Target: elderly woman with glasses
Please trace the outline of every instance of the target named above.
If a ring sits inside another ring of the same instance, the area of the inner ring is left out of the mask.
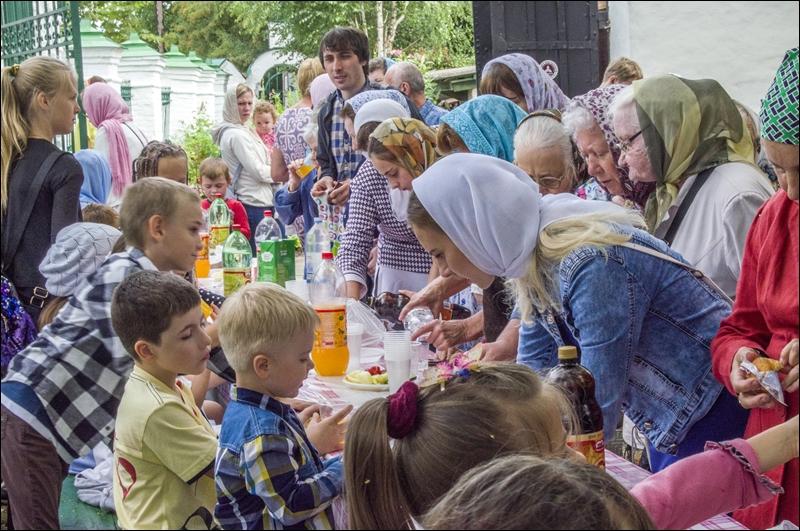
[[[752,140],[742,118],[732,99],[716,80],[687,80],[671,74],[639,80],[618,93],[610,108],[616,136],[620,139],[620,166],[627,168],[631,181],[654,182],[657,186],[645,205],[644,216],[650,232],[667,243],[687,260],[714,280],[730,298],[735,298],[747,233],[759,208],[774,193],[770,182],[755,164]]]
[[[574,194],[584,199],[611,201],[611,195],[599,185],[595,179],[589,177],[586,171],[586,165],[579,152],[561,122],[561,111],[554,109],[546,109],[532,112],[519,123],[514,138],[514,163],[534,180],[538,184],[543,195],[567,193]]]

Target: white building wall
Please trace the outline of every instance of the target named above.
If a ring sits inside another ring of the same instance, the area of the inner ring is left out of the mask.
[[[120,91],[121,81],[118,71],[122,52],[122,47],[94,47],[90,48],[83,48],[82,53],[84,81],[93,76],[99,76],[104,78],[108,84],[112,86],[115,90]]]
[[[798,46],[800,39],[800,3],[793,1],[740,1],[716,2],[639,1],[608,1],[611,26],[610,46],[611,60],[624,56],[639,62],[645,76],[674,73],[690,79],[711,78],[718,80],[732,97],[757,110],[787,49]]]
[[[163,140],[163,127],[161,113],[161,98],[162,74],[164,67],[164,57],[137,57],[127,58],[123,57],[120,63],[119,72],[120,76],[131,81],[131,107],[134,121],[150,141],[155,140]]]

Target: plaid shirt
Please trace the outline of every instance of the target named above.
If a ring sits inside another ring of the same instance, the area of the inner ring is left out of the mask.
[[[330,140],[331,150],[334,157],[338,173],[338,181],[343,181],[354,177],[364,157],[361,152],[352,150],[351,138],[347,133],[344,126],[344,119],[339,116],[339,114],[344,105],[344,101],[339,90],[336,90],[333,105],[331,131]],[[368,81],[359,93],[372,90],[383,90],[387,86]]]
[[[2,405],[27,422],[43,436],[53,442],[60,457],[66,462],[87,454],[101,441],[110,446],[115,424],[115,417],[126,383],[134,364],[111,326],[111,301],[114,290],[129,275],[142,270],[157,270],[140,249],[132,248],[128,251],[112,255],[82,283],[52,323],[42,330],[37,340],[13,358],[2,387]],[[216,372],[229,368],[220,349],[214,349],[210,366]]]
[[[323,462],[307,437],[303,426],[291,407],[255,391],[234,387],[233,396],[224,416],[215,468],[215,480],[218,500],[215,515],[223,529],[334,529],[332,502],[343,493],[343,466],[339,457]]]
[[[426,102],[419,110],[426,125],[431,126],[437,126],[441,123],[441,119],[448,111],[433,104],[430,99],[426,99]]]

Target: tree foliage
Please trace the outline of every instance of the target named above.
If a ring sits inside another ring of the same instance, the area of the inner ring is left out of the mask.
[[[270,48],[270,36],[276,38],[271,47],[280,46],[299,57],[313,57],[317,55],[320,41],[327,31],[336,26],[355,26],[366,32],[376,56],[378,39],[377,2],[356,1],[328,2],[288,1],[279,2],[218,1],[164,1],[165,45],[177,44],[182,52],[194,51],[201,57],[226,58],[243,71],[262,53]],[[404,54],[424,54],[431,68],[445,68],[474,63],[471,1],[414,1],[385,1],[380,3],[383,15],[384,55],[390,55],[394,49]],[[131,31],[138,31],[142,39],[153,44],[157,43],[154,1],[81,1],[82,16],[90,18],[104,30],[106,36],[117,42],[125,41]],[[391,20],[400,21],[394,29]]]

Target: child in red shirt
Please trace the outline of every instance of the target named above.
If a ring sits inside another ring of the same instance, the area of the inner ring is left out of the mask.
[[[211,203],[218,194],[225,197],[226,191],[232,182],[227,164],[221,158],[207,158],[201,164],[199,170],[199,179],[204,194],[206,198],[201,205],[204,210],[209,210]],[[228,197],[225,201],[233,216],[233,224],[240,224],[240,229],[245,238],[250,239],[251,231],[246,211],[241,202]]]

